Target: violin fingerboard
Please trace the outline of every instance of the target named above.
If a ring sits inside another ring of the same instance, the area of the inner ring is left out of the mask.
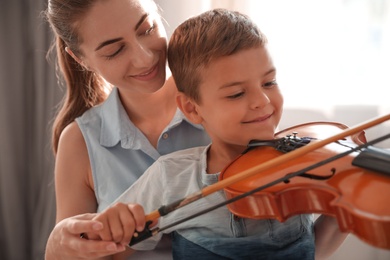
[[[384,174],[390,177],[390,151],[388,150],[378,148],[370,146],[369,147],[363,150],[360,154],[356,156],[352,162],[352,165],[360,167],[377,172]]]

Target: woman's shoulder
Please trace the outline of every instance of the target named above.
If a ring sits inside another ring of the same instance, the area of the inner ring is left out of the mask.
[[[65,127],[60,136],[59,143],[59,148],[64,147],[62,148],[72,149],[76,149],[76,151],[78,151],[83,148],[86,148],[86,146],[84,138],[80,129],[76,121],[74,121]]]

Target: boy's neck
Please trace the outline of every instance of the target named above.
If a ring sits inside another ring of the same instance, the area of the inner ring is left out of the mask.
[[[235,148],[230,147],[226,147],[222,148],[218,147],[214,144],[211,144],[207,154],[207,173],[210,174],[218,173],[220,172],[228,165],[240,155],[246,148],[246,147],[241,146],[233,147]]]

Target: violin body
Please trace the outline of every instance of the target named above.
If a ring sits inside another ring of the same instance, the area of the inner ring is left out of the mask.
[[[227,205],[230,211],[239,217],[260,219],[265,218],[277,219],[282,222],[293,215],[314,213],[330,215],[337,218],[340,230],[344,232],[350,232],[369,244],[381,248],[390,249],[390,177],[380,173],[352,165],[352,160],[360,153],[354,152],[348,155],[309,171],[303,176],[296,176],[284,182],[279,183],[232,203]],[[244,180],[233,184],[224,189],[227,199],[230,199],[292,173],[355,147],[366,142],[364,131],[352,136],[326,145],[294,160],[283,163],[271,169],[260,172]],[[245,170],[285,154],[272,147],[266,146],[260,146],[251,149],[237,158],[220,173],[220,180],[228,178]],[[279,138],[296,132],[299,137],[310,137],[313,143],[338,133],[347,128],[345,125],[337,123],[321,122],[313,122],[292,127],[279,132],[274,137]]]

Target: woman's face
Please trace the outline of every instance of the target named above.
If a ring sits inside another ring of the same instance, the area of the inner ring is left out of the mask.
[[[165,30],[158,14],[154,2],[147,0],[111,0],[107,1],[98,1],[80,22],[75,24],[81,39],[80,49],[82,53],[81,62],[87,69],[99,74],[109,82],[124,91],[147,93],[151,93],[156,91],[161,88],[165,81],[166,77],[166,56],[167,42]]]

